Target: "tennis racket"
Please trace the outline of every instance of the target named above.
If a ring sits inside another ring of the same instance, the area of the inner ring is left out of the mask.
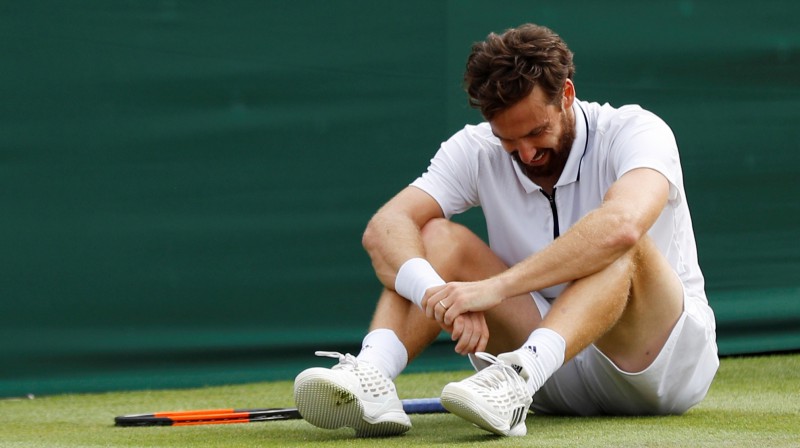
[[[296,408],[258,408],[254,409],[213,409],[161,412],[146,414],[136,414],[119,416],[115,417],[115,425],[124,427],[139,426],[178,426],[224,424],[260,422],[302,419],[302,417]],[[420,399],[407,399],[402,401],[405,413],[412,414],[448,413],[438,398],[422,398]]]

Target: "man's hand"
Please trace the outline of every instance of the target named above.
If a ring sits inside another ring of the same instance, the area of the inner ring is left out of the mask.
[[[468,312],[486,311],[500,304],[504,298],[500,293],[494,278],[472,282],[452,282],[440,287],[428,289],[423,300],[423,307],[428,317],[437,320],[443,327],[453,325],[456,317]]]
[[[490,279],[476,282],[452,282],[440,287],[428,288],[422,301],[423,309],[428,317],[436,320],[446,331],[450,332],[453,340],[458,340],[456,351],[462,354],[484,350],[488,341],[489,332],[483,311],[490,309],[499,304],[504,298],[497,293],[497,288]]]

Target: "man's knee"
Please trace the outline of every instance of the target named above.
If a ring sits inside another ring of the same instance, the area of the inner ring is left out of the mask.
[[[452,264],[453,260],[460,258],[458,254],[462,245],[462,241],[466,233],[470,233],[468,229],[460,225],[443,218],[437,218],[426,223],[421,229],[421,235],[423,244],[425,249],[426,257],[437,270],[447,270],[447,266]]]
[[[659,297],[664,293],[682,298],[683,294],[682,288],[677,274],[653,241],[649,236],[645,236],[633,250],[631,259],[632,269],[631,279],[632,283],[631,295],[635,296],[650,297],[654,296]]]
[[[427,222],[421,229],[421,234],[425,248],[446,245],[450,246],[458,242],[458,235],[465,231],[469,233],[469,230],[458,224],[452,222],[444,218],[436,218]]]
[[[460,224],[441,218],[437,218],[426,223],[421,230],[422,239],[427,259],[446,281],[466,281],[482,279],[502,271],[505,267],[502,261],[494,254],[486,243],[468,228]]]
[[[437,218],[430,221],[423,226],[421,230],[422,241],[428,255],[429,256],[439,253],[444,254],[467,250],[476,245],[485,245],[482,240],[469,229],[462,225],[443,218]]]

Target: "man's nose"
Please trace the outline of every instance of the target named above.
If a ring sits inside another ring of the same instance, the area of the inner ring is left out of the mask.
[[[525,163],[530,163],[536,154],[539,149],[533,145],[524,142],[520,142],[517,147],[517,151],[521,160]]]

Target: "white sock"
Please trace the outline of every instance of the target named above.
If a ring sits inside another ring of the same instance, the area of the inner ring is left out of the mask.
[[[377,329],[372,331],[363,339],[361,351],[356,358],[360,361],[368,362],[377,368],[387,377],[393,380],[398,376],[407,365],[408,357],[407,350],[395,333],[395,332],[389,329]]]
[[[523,367],[528,375],[528,383],[534,393],[564,364],[566,344],[564,338],[553,330],[546,328],[540,328],[532,332],[524,346],[514,352],[520,354],[523,363]]]

